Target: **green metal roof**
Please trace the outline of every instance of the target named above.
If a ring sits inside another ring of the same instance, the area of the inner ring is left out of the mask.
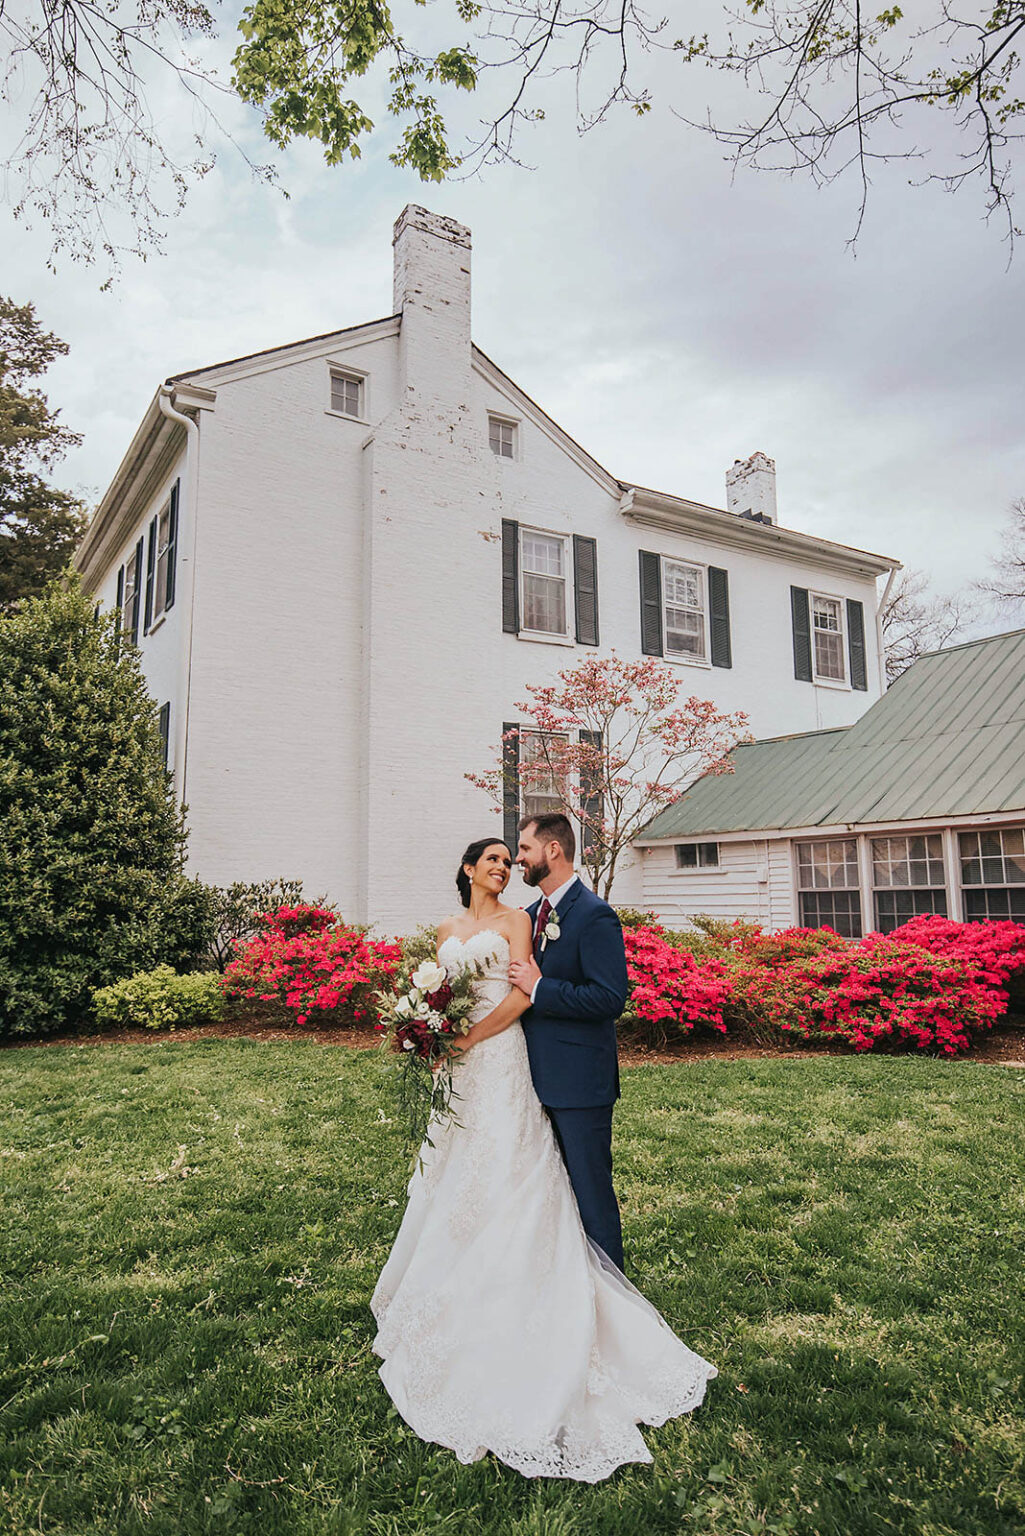
[[[742,744],[732,754],[734,774],[704,777],[643,829],[639,843],[745,830],[760,831],[810,826],[953,819],[972,815],[1025,810],[1025,629],[952,647],[920,658],[853,726]]]

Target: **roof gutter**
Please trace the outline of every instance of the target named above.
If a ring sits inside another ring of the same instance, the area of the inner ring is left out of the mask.
[[[186,429],[186,459],[184,480],[185,496],[179,498],[180,581],[184,576],[181,611],[183,615],[184,632],[180,649],[175,728],[175,765],[179,804],[186,804],[188,729],[190,698],[197,534],[199,447],[198,421],[176,409],[174,389],[165,384],[158,391],[157,402],[161,415]],[[187,541],[181,542],[182,522],[189,533]]]
[[[875,615],[877,644],[877,653],[879,672],[880,694],[885,693],[887,686],[887,681],[883,621],[883,617],[897,573],[904,567],[899,563],[895,563],[890,570],[882,596],[878,604]]]

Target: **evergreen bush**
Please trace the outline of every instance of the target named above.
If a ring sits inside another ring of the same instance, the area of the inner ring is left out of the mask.
[[[213,893],[181,872],[186,831],[164,763],[156,707],[147,695],[135,649],[119,638],[115,616],[97,616],[76,578],[69,578],[0,621],[0,1035],[32,1035],[68,1027],[88,1014],[94,989],[162,962],[185,970],[208,949],[213,933]]]

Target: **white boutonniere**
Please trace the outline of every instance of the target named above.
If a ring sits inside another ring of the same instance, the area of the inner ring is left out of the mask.
[[[553,911],[545,927],[542,938],[541,949],[543,953],[548,943],[557,941],[561,935],[561,931],[558,920],[557,914]]]

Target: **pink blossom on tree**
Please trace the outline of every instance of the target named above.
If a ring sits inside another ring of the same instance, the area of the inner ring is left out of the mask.
[[[515,704],[523,723],[501,739],[495,768],[464,776],[502,805],[511,786],[503,748],[508,741],[529,733],[534,748],[529,755],[520,750],[515,782],[520,794],[542,793],[558,800],[582,826],[581,858],[595,889],[608,900],[620,857],[642,828],[701,775],[733,772],[728,753],[746,734],[747,718],[742,712],[722,713],[713,702],[692,696],[682,698],[679,672],[652,657],[633,663],[613,653],[605,657],[594,657],[559,673],[556,684],[528,686],[529,700]]]

